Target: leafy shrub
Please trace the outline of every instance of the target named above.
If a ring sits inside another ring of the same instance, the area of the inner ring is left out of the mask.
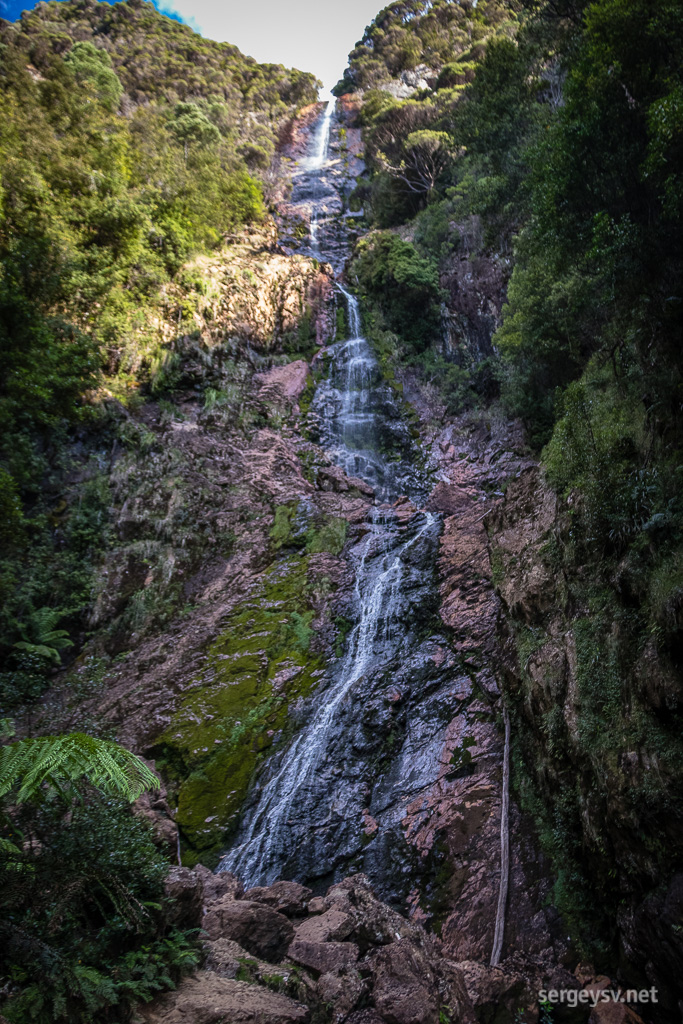
[[[91,42],[77,41],[65,55],[64,62],[74,73],[77,81],[91,83],[100,101],[108,110],[113,111],[118,107],[123,90],[120,80],[112,69],[111,57],[106,50],[97,48]]]
[[[416,352],[425,349],[439,329],[439,298],[438,277],[434,264],[420,255],[414,246],[393,234],[384,232],[371,235],[359,243],[352,268],[364,293],[379,306],[389,327],[402,337]]]
[[[132,1004],[174,984],[180,974],[199,961],[188,933],[168,928],[164,921],[162,901],[167,865],[154,844],[150,826],[132,814],[128,803],[146,788],[159,787],[155,776],[140,759],[115,743],[80,734],[25,739],[0,748],[0,852],[0,978],[4,982],[2,1012],[12,1024],[128,1019]]]
[[[68,816],[61,801],[47,801],[36,807],[26,807],[14,822],[10,835],[14,838],[18,829],[26,850],[19,862],[0,853],[1,902],[2,906],[0,976],[12,982],[13,993],[2,1006],[3,1015],[13,1024],[126,1019],[133,1004],[173,985],[182,972],[192,968],[199,959],[188,934],[164,927],[161,906],[166,863],[155,847],[148,827],[119,802],[91,795],[73,805]]]

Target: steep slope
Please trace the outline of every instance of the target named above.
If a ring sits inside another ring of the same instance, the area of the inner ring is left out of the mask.
[[[359,244],[351,269],[375,315],[372,335],[387,373],[396,377],[428,422],[470,409],[475,423],[521,415],[534,458],[518,480],[491,484],[506,495],[485,520],[491,546],[493,578],[500,598],[501,686],[512,717],[513,785],[555,867],[554,901],[583,956],[635,983],[656,985],[661,995],[653,1019],[674,1020],[681,995],[674,963],[679,960],[681,781],[680,708],[680,364],[677,279],[680,275],[680,175],[674,169],[681,131],[662,127],[664,111],[678,109],[680,7],[601,2],[523,5],[507,20],[479,28],[481,44],[465,54],[462,34],[452,43],[453,66],[446,65],[447,25],[464,27],[490,8],[445,4],[391,5],[379,14],[350,58],[350,70],[337,87],[363,123],[368,173],[351,198],[372,230]],[[596,906],[596,891],[612,894]]]

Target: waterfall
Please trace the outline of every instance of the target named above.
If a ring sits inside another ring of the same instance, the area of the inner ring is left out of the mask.
[[[310,232],[311,246],[314,251],[318,252],[318,222],[320,199],[319,179],[326,162],[328,154],[331,125],[334,108],[334,103],[331,99],[327,104],[313,140],[313,154],[307,159],[306,166],[309,173],[317,178],[314,190],[315,194],[310,219]]]
[[[372,484],[377,500],[345,556],[355,569],[353,598],[348,603],[352,623],[342,656],[332,662],[326,679],[308,700],[304,720],[294,738],[270,756],[249,796],[241,825],[217,870],[235,872],[247,885],[268,884],[279,877],[308,878],[328,872],[362,846],[358,825],[366,798],[362,778],[369,768],[362,755],[354,754],[351,734],[357,725],[356,708],[372,701],[378,684],[395,674],[398,665],[407,664],[416,647],[410,621],[424,610],[425,564],[432,565],[440,530],[440,518],[423,510],[399,517],[390,503],[403,494],[421,500],[420,484],[410,461],[412,442],[392,389],[384,382],[371,347],[363,336],[358,300],[340,284],[339,291],[346,304],[349,339],[328,346],[329,374],[317,387],[311,409],[319,426],[321,446],[346,473]],[[308,172],[315,179],[326,162],[333,106],[328,104],[312,141]]]
[[[406,574],[404,561],[411,547],[415,547],[435,527],[435,516],[422,512],[416,531],[407,539],[400,542],[393,513],[376,509],[371,516],[371,528],[361,543],[361,554],[356,568],[355,603],[361,614],[347,641],[347,650],[333,685],[323,694],[321,703],[309,724],[301,730],[281,758],[277,771],[262,788],[257,805],[237,838],[236,845],[223,859],[218,870],[235,872],[248,885],[269,884],[284,872],[296,847],[291,828],[304,819],[307,829],[314,829],[327,814],[327,808],[320,805],[315,775],[324,768],[329,741],[342,705],[352,697],[355,686],[373,665],[378,646],[396,639],[400,631],[402,610],[401,589]]]

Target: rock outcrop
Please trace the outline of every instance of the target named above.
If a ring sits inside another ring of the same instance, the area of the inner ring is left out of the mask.
[[[627,1003],[595,1004],[595,994],[615,986],[612,980],[581,964],[574,973],[542,956],[515,953],[493,968],[481,959],[459,960],[448,954],[448,944],[378,899],[364,874],[349,876],[316,898],[296,883],[282,881],[244,893],[238,879],[231,875],[213,875],[199,864],[196,870],[177,868],[168,881],[168,901],[179,903],[174,913],[188,923],[187,909],[200,907],[204,961],[202,969],[139,1011],[138,1021],[153,1024],[309,1024],[506,1024],[520,1020],[528,1024],[539,1022],[538,993],[555,988],[574,995],[555,1007],[553,1019],[559,1024],[588,1024],[616,1024],[643,1024]],[[272,908],[275,902],[290,918]]]
[[[539,468],[529,465],[508,487],[504,502],[498,504],[487,519],[501,604],[500,635],[501,678],[510,703],[520,756],[520,771],[533,782],[541,824],[563,838],[555,849],[556,864],[574,877],[572,890],[561,892],[561,909],[601,929],[604,942],[616,933],[625,984],[642,988],[655,985],[660,996],[656,1019],[674,1019],[683,1003],[679,965],[683,962],[683,936],[676,922],[683,920],[683,882],[673,853],[683,841],[678,787],[668,754],[667,730],[662,728],[662,709],[675,707],[683,695],[679,674],[654,639],[634,651],[626,566],[619,570],[624,576],[611,581],[615,597],[594,567],[572,557],[574,493],[561,500],[548,485]],[[593,1020],[622,1020],[615,1007],[606,1005],[595,1012]],[[603,894],[599,907],[592,905],[596,888]],[[600,614],[609,601],[609,615]]]

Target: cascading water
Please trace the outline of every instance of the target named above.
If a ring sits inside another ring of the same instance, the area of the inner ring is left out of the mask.
[[[318,422],[320,442],[333,460],[351,477],[358,477],[373,485],[378,501],[394,500],[404,493],[418,499],[420,490],[418,477],[410,461],[411,449],[410,435],[401,417],[393,391],[383,380],[369,343],[362,336],[358,300],[342,286],[338,287],[346,302],[350,339],[330,346],[326,349],[331,358],[329,378],[316,392],[312,410]]]
[[[349,339],[329,346],[330,373],[317,387],[312,409],[323,449],[349,476],[362,478],[375,489],[376,503],[347,555],[355,570],[355,585],[344,612],[351,625],[344,654],[333,663],[326,682],[308,700],[301,727],[291,743],[270,757],[245,806],[241,827],[217,870],[237,873],[247,885],[268,884],[280,876],[306,880],[329,877],[356,863],[365,845],[362,828],[364,810],[374,800],[397,834],[395,780],[391,770],[376,778],[386,727],[374,728],[371,721],[377,701],[398,684],[407,695],[418,678],[432,679],[424,634],[431,598],[431,576],[440,530],[440,518],[424,510],[401,515],[388,503],[408,494],[417,504],[424,496],[411,463],[411,439],[391,388],[383,382],[373,352],[362,334],[358,303],[354,296],[339,285],[347,310]],[[316,175],[325,161],[332,111],[329,105],[313,140],[309,172]],[[363,866],[381,882],[380,850]],[[414,767],[402,768],[398,757],[395,771],[424,785]]]
[[[321,188],[319,179],[322,172],[328,155],[331,123],[334,111],[334,103],[331,99],[327,104],[313,140],[313,154],[306,160],[306,168],[310,176],[314,178],[314,189],[315,193],[312,206],[310,221],[310,234],[311,246],[314,251],[318,252],[318,224]]]

